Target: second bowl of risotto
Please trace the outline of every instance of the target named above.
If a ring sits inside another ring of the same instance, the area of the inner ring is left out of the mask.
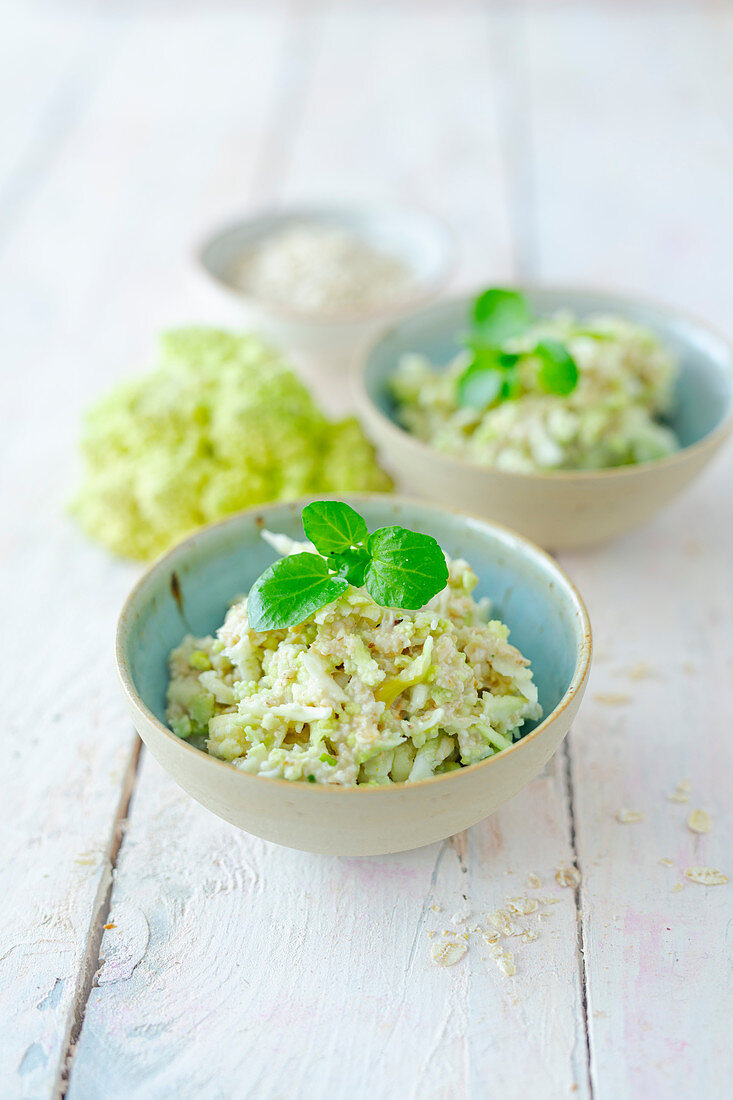
[[[367,357],[360,380],[360,410],[367,427],[402,487],[440,503],[462,508],[509,525],[551,549],[590,545],[635,527],[689,484],[721,445],[733,422],[733,362],[729,346],[704,326],[663,307],[581,290],[493,288],[475,295],[438,304],[407,317],[380,338]]]

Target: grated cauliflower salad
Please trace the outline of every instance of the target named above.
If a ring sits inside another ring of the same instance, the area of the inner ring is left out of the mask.
[[[482,411],[458,405],[457,384],[471,356],[463,352],[442,372],[421,355],[406,355],[400,362],[392,384],[400,423],[411,433],[441,451],[472,462],[511,472],[524,473],[568,469],[596,469],[644,462],[666,456],[679,448],[675,434],[657,419],[671,408],[676,371],[675,361],[650,330],[617,316],[601,316],[582,322],[566,312],[534,323],[528,331],[503,344],[504,351],[529,352],[540,338],[562,341],[578,365],[578,386],[567,396],[544,392],[538,380],[538,362],[529,355],[521,367],[521,396]]]
[[[257,633],[248,626],[246,597],[233,603],[215,637],[186,637],[171,654],[166,720],[178,736],[245,771],[262,776],[343,786],[413,782],[479,762],[508,747],[520,737],[522,724],[542,717],[528,660],[508,641],[509,629],[498,620],[487,621],[488,601],[473,599],[477,578],[465,560],[449,560],[449,584],[419,611],[392,610],[376,604],[363,588],[351,587],[339,598],[296,627]],[[312,546],[265,533],[281,553],[310,552]]]

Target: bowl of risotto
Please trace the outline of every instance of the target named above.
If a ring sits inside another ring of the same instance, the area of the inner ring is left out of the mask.
[[[367,356],[359,382],[359,412],[402,489],[506,523],[552,550],[587,545],[625,533],[668,502],[695,478],[723,442],[733,423],[733,362],[729,346],[704,326],[663,307],[581,290],[490,288],[474,295],[444,302],[408,316],[379,339]]]
[[[268,505],[202,529],[157,561],[131,592],[120,617],[117,638],[117,669],[135,725],[149,749],[180,786],[206,807],[246,831],[287,846],[335,854],[364,855],[406,850],[452,835],[492,813],[537,775],[566,734],[584,693],[591,657],[590,625],[581,599],[561,569],[542,551],[516,534],[484,521],[417,502],[372,494],[353,494],[343,499]],[[345,518],[345,541],[338,544],[331,518],[334,509]],[[329,520],[313,526],[313,514]]]

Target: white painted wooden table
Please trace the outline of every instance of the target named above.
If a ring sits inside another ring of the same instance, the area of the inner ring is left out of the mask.
[[[63,512],[74,483],[78,416],[89,399],[147,355],[157,330],[178,321],[237,321],[227,306],[207,298],[189,266],[190,245],[210,223],[257,204],[312,198],[393,197],[425,205],[448,218],[462,239],[461,284],[534,279],[584,281],[647,293],[691,309],[733,335],[733,14],[724,0],[683,3],[332,3],[4,3],[0,49],[0,297],[2,303],[3,455],[2,573],[4,749],[0,875],[0,1091],[3,1097],[143,1098],[332,1098],[721,1097],[731,1092],[730,886],[706,888],[683,878],[688,864],[711,864],[733,876],[731,841],[731,449],[689,494],[643,529],[616,544],[562,560],[588,599],[598,651],[588,698],[564,749],[537,780],[494,818],[438,846],[382,859],[329,859],[281,849],[237,832],[193,804],[137,746],[114,680],[110,648],[117,610],[137,571],[87,543]],[[534,941],[516,945],[517,976],[505,978],[480,937],[452,970],[429,963],[430,931],[442,932],[463,907],[480,919],[509,895],[528,894],[527,873],[540,876],[540,896],[557,898]],[[697,806],[714,814],[713,832],[696,837],[684,823]],[[578,891],[557,886],[554,869],[563,861],[582,872]],[[642,823],[621,826],[613,815],[623,805],[645,813]],[[666,798],[681,779],[691,783],[689,804]]]

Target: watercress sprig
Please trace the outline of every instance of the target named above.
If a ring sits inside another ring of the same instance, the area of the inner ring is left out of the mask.
[[[258,632],[298,625],[321,608],[336,600],[351,585],[364,586],[371,597],[381,606],[414,610],[423,606],[446,586],[448,570],[444,554],[436,540],[430,536],[398,526],[383,527],[370,534],[365,519],[350,506],[340,501],[317,501],[306,506],[302,511],[303,531],[318,553],[303,552],[285,557],[268,567],[255,582],[249,594],[247,608],[249,625]]]
[[[532,315],[525,297],[516,291],[492,287],[474,299],[469,312],[470,331],[465,342],[472,352],[471,360],[458,379],[457,389],[459,405],[482,411],[501,402],[522,396],[522,386],[519,373],[520,365],[531,357],[539,361],[537,380],[545,392],[566,396],[575,389],[579,378],[577,365],[564,344],[554,339],[538,340],[533,348],[519,353],[505,351],[505,342],[525,333],[532,325]]]

